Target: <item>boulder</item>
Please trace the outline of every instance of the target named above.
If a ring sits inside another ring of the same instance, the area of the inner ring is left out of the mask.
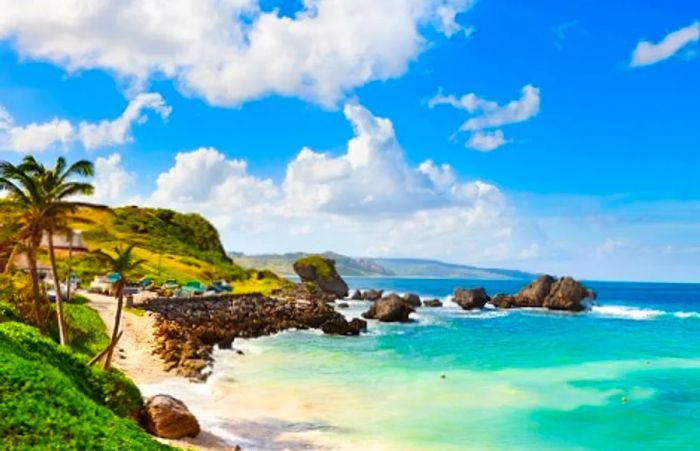
[[[335,266],[335,261],[321,256],[309,256],[301,258],[294,262],[293,267],[294,270],[304,283],[312,284],[320,289],[324,292],[332,295],[338,298],[344,298],[348,296],[349,292],[347,284],[337,272]]]
[[[336,307],[340,309],[345,309],[349,308],[349,304],[346,302],[339,302],[341,303],[337,303]]]
[[[485,289],[481,287],[477,288],[471,289],[456,288],[453,293],[453,301],[459,305],[462,309],[467,310],[483,308],[490,298],[486,293]]]
[[[542,307],[546,298],[549,294],[553,284],[557,281],[555,277],[548,275],[542,275],[522,289],[515,295],[516,302],[518,307]]]
[[[356,289],[350,297],[351,300],[362,300],[363,298],[361,291],[358,289]]]
[[[421,301],[420,297],[416,294],[412,293],[408,293],[403,296],[403,298],[405,302],[413,307],[420,307],[421,305]]]
[[[491,300],[490,303],[496,307],[503,309],[507,309],[517,307],[517,301],[515,297],[507,294],[499,293],[494,296]]]
[[[384,322],[406,322],[410,321],[409,315],[414,311],[413,307],[407,304],[402,298],[397,295],[389,295],[378,300],[372,305],[368,311],[362,314],[363,317],[369,319],[375,319]]]
[[[327,334],[340,335],[359,335],[361,331],[366,330],[366,321],[356,318],[349,322],[345,318],[337,317],[338,318],[331,319],[323,323],[320,327],[323,332]]]
[[[578,281],[570,277],[563,277],[552,284],[550,291],[544,300],[542,306],[551,310],[580,311],[585,309],[583,302],[586,298],[595,299],[595,293],[591,290],[586,288]]]
[[[372,289],[365,291],[362,295],[362,299],[370,301],[375,301],[380,299],[383,295],[383,290],[377,290]]]
[[[442,305],[443,305],[441,301],[437,299],[431,299],[427,300],[424,300],[423,302],[423,306],[428,307],[442,307]]]
[[[196,437],[200,431],[200,427],[198,422],[182,401],[168,395],[160,394],[148,399],[144,407],[143,418],[144,426],[148,432],[158,437],[170,439],[179,439],[185,437]]]

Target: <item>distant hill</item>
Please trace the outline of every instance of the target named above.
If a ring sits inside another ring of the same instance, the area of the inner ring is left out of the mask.
[[[336,267],[340,274],[344,276],[383,277],[422,277],[478,279],[497,280],[530,279],[535,278],[535,274],[514,270],[494,268],[484,268],[472,266],[447,263],[434,260],[403,258],[355,258],[332,252],[326,252],[320,255],[336,260]],[[294,260],[309,254],[298,252],[298,253],[251,255],[247,255],[239,253],[228,253],[238,265],[246,268],[258,268],[269,269],[281,275],[288,275],[295,274],[292,267]]]
[[[228,253],[235,263],[245,268],[255,268],[268,269],[280,275],[294,275],[293,264],[295,260],[310,254],[298,252],[297,253],[275,254],[247,255],[239,253]],[[388,277],[396,275],[377,263],[373,259],[359,258],[354,258],[332,252],[325,252],[319,255],[336,260],[336,268],[342,276]]]

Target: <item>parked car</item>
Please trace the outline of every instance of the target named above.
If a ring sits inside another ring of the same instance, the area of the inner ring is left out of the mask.
[[[162,288],[165,289],[173,291],[179,288],[180,285],[178,283],[175,279],[168,279],[163,283]]]
[[[232,292],[232,286],[225,281],[224,280],[220,280],[218,281],[214,281],[210,287],[211,289],[217,293],[228,293]]]
[[[182,288],[183,294],[196,295],[202,295],[206,291],[206,287],[202,283],[198,281],[188,281]]]

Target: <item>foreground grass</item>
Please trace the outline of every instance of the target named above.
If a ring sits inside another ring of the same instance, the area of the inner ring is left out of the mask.
[[[117,371],[104,372],[87,366],[84,357],[56,344],[48,338],[42,336],[32,327],[15,322],[0,323],[0,424],[0,449],[42,449],[159,450],[172,449],[154,440],[140,428],[133,419],[143,406],[139,390],[132,382]]]

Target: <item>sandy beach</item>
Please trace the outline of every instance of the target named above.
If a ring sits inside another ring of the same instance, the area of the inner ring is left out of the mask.
[[[114,365],[125,373],[139,386],[156,383],[175,377],[164,371],[156,356],[152,355],[152,320],[149,315],[139,316],[124,311],[121,322],[123,333],[118,345],[118,353],[115,357]],[[204,429],[196,438],[176,440],[157,439],[165,443],[186,449],[227,451],[235,449],[213,433]],[[116,301],[113,297],[81,292],[81,294],[90,300],[90,306],[98,312],[105,323],[110,334],[114,324],[114,316],[116,312]],[[176,397],[178,395],[171,393],[167,393]]]

